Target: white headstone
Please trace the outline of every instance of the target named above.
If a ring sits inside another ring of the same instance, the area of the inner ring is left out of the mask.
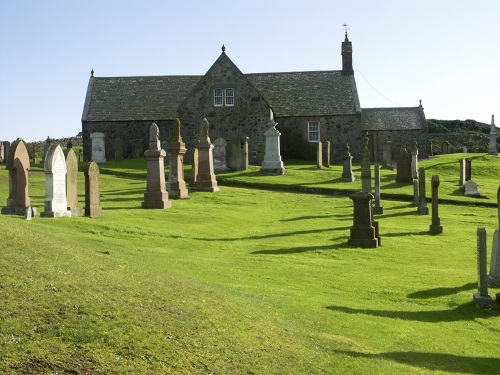
[[[264,159],[262,163],[262,167],[261,172],[269,174],[285,174],[285,169],[281,158],[280,151],[280,136],[281,134],[276,128],[277,123],[271,119],[268,124],[269,125],[268,129],[265,133],[266,140],[265,151]]]
[[[89,135],[92,141],[92,149],[91,160],[92,162],[101,163],[106,163],[104,133],[96,132]]]
[[[42,216],[51,217],[60,217],[71,216],[71,211],[67,208],[66,185],[66,162],[64,154],[61,148],[58,144],[51,144],[48,150],[44,163],[44,169],[46,177],[46,197],[44,206],[45,210],[42,214]]]
[[[214,147],[213,151],[214,165],[214,170],[219,171],[225,171],[229,169],[227,166],[226,159],[226,142],[223,138],[219,137],[213,143]]]

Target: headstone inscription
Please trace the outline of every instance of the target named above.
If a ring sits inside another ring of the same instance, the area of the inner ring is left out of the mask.
[[[70,149],[67,154],[66,159],[66,193],[67,207],[71,212],[71,216],[83,216],[83,208],[78,206],[77,184],[78,176],[78,162],[77,157],[73,149]]]
[[[397,171],[396,182],[401,183],[412,183],[413,181],[411,170],[411,155],[407,152],[405,144],[401,149],[399,155],[397,165]]]
[[[29,197],[28,180],[28,171],[30,168],[30,161],[28,152],[24,141],[22,138],[18,138],[10,146],[6,161],[6,167],[9,172],[9,195],[7,199],[7,206],[2,208],[1,213],[4,214],[11,214],[25,216],[28,210],[32,210],[31,215],[36,217],[36,208],[31,208],[31,198]]]
[[[348,144],[346,146],[346,152],[343,157],[343,166],[342,181],[354,182],[355,178],[353,173],[352,164],[352,157],[350,153],[350,148]]]
[[[438,190],[440,182],[439,176],[433,175],[431,180],[432,194],[432,223],[430,226],[430,233],[435,234],[440,234],[443,232],[443,228],[440,224],[440,219],[438,213]]]
[[[59,144],[52,143],[48,149],[45,158],[44,165],[44,169],[46,180],[46,196],[44,204],[44,211],[41,215],[45,217],[71,217],[71,212],[68,208],[66,196],[66,162],[63,151]]]
[[[477,256],[478,278],[478,293],[473,293],[473,301],[475,304],[476,308],[483,309],[488,309],[492,307],[493,303],[492,299],[488,293],[488,287],[486,271],[487,270],[486,247],[486,231],[484,227],[477,227]]]
[[[150,128],[149,145],[149,149],[144,152],[144,156],[147,162],[146,192],[144,194],[144,200],[142,203],[142,208],[151,209],[165,209],[171,207],[171,202],[168,198],[168,193],[166,190],[164,164],[164,157],[166,156],[166,152],[161,147],[159,137],[159,127],[153,122]]]
[[[370,192],[361,191],[350,195],[350,198],[353,202],[354,208],[353,221],[353,225],[350,229],[350,239],[348,240],[348,244],[354,246],[365,248],[376,248],[379,246],[379,242],[372,217],[372,202],[373,196]]]
[[[265,140],[266,138],[264,161],[263,159],[262,165],[261,172],[266,174],[275,175],[281,175],[285,173],[285,169],[281,158],[280,149],[280,136],[281,134],[276,128],[277,123],[272,118],[268,123],[268,128],[265,134]]]
[[[200,134],[200,141],[198,145],[198,164],[197,162],[198,169],[194,186],[194,189],[203,191],[216,192],[220,190],[217,184],[216,177],[214,173],[213,158],[213,149],[214,147],[210,140],[208,132],[209,130],[209,121],[205,118],[201,121]]]
[[[215,140],[213,144],[214,170],[217,171],[226,171],[230,169],[227,167],[226,158],[226,140],[220,137]]]
[[[167,189],[170,199],[189,199],[188,190],[184,178],[184,163],[183,158],[187,150],[180,134],[180,121],[177,117],[173,123],[172,138],[168,146],[169,158],[169,174],[167,186]]]
[[[500,288],[500,186],[497,191],[497,204],[498,222],[498,226],[494,232],[492,248],[491,256],[490,261],[490,272],[487,277],[488,285],[495,288]]]
[[[104,133],[99,132],[95,132],[89,135],[92,141],[92,148],[91,161],[98,163],[106,163],[106,160]]]
[[[418,213],[421,215],[428,215],[429,211],[427,206],[426,195],[426,189],[425,172],[425,168],[420,166],[419,171],[419,180],[418,178],[419,186],[419,200]]]
[[[100,181],[99,168],[97,162],[91,162],[87,164],[84,172],[85,176],[85,216],[92,218],[98,218],[102,216],[102,210],[100,202]]]
[[[373,214],[383,214],[384,210],[382,206],[381,205],[381,200],[380,179],[380,167],[381,167],[379,163],[375,163],[374,168],[375,190],[375,204],[373,208]]]
[[[323,165],[323,155],[322,142],[320,141],[318,141],[316,146],[317,150],[317,167],[318,169],[322,169]]]
[[[362,139],[363,144],[363,148],[361,154],[361,171],[362,187],[362,191],[372,193],[371,176],[371,169],[370,156],[370,152],[368,148],[368,144],[369,138],[365,136]]]
[[[228,168],[234,171],[247,170],[249,165],[248,137],[241,138],[233,139],[228,139],[226,145],[226,162]]]
[[[492,114],[490,129],[489,138],[489,146],[488,153],[489,155],[498,156],[498,147],[496,138],[497,138],[496,132],[496,128],[494,118],[494,114]]]

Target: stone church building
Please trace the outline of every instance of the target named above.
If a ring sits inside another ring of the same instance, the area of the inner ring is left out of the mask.
[[[389,137],[392,141],[392,150],[395,157],[403,145],[411,146],[417,140],[420,157],[428,157],[428,138],[426,121],[422,106],[389,108],[361,108],[353,69],[352,44],[346,35],[341,48],[342,70],[243,74],[226,53],[223,45],[221,55],[204,75],[188,76],[97,77],[92,73],[89,82],[82,117],[82,131],[85,160],[91,160],[91,132],[104,132],[108,155],[113,159],[115,139],[121,136],[125,157],[132,157],[132,143],[142,142],[143,150],[147,149],[149,131],[152,121],[158,125],[161,141],[170,141],[173,120],[178,117],[181,122],[181,134],[188,150],[185,161],[190,161],[193,150],[198,143],[201,119],[207,118],[210,124],[209,135],[213,141],[219,137],[229,140],[243,140],[248,136],[249,164],[261,164],[265,149],[265,134],[271,111],[281,135],[281,150],[283,159],[316,159],[316,142],[331,142],[331,156],[334,161],[340,161],[348,143],[354,160],[359,160],[362,134],[368,136],[372,160],[381,161],[384,144]]]

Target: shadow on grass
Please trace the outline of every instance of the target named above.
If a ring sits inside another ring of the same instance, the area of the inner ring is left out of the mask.
[[[326,219],[335,217],[337,215],[333,215],[332,214],[328,215],[314,215],[304,216],[287,219],[282,219],[279,221],[284,222],[288,222],[304,220],[315,219]]]
[[[432,371],[441,371],[462,373],[475,374],[497,374],[500,367],[500,358],[461,356],[449,354],[417,352],[413,351],[403,352],[388,352],[375,354],[350,351],[337,351],[337,352],[354,358],[359,357],[373,359],[382,359],[410,365]]]
[[[269,250],[262,250],[251,252],[251,254],[258,255],[277,255],[294,254],[307,252],[312,251],[327,251],[331,250],[344,249],[350,251],[358,249],[350,247],[347,243],[348,237],[345,237],[345,243],[338,244],[334,245],[314,246],[310,246],[290,248]],[[365,250],[364,248],[360,250]]]
[[[410,235],[416,235],[420,236],[423,235],[427,235],[432,236],[432,234],[428,231],[421,231],[419,232],[406,232],[388,233],[384,233],[380,235],[383,237],[400,237]]]
[[[399,311],[383,310],[357,309],[341,306],[326,306],[326,309],[334,311],[338,311],[351,314],[362,314],[375,316],[393,319],[417,321],[433,323],[463,321],[472,321],[479,317],[482,318],[500,317],[500,310],[496,308],[489,310],[480,310],[476,309],[472,301],[472,294],[471,296],[471,302],[456,307],[452,309],[431,311]]]
[[[468,283],[461,286],[448,288],[436,288],[425,290],[415,292],[408,294],[407,298],[416,298],[421,299],[434,298],[456,294],[462,291],[473,290],[477,287],[477,283]]]

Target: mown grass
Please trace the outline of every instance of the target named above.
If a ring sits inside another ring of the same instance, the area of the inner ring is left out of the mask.
[[[490,241],[497,222],[497,208],[483,204],[495,202],[500,164],[497,159],[479,154],[473,161],[473,179],[479,181],[484,200],[453,195],[458,181],[458,162],[455,174],[453,155],[427,160],[428,173],[441,175],[440,197],[456,200],[457,204],[440,204],[439,213],[445,233],[435,236],[428,234],[431,217],[419,215],[406,197],[412,188],[392,183],[393,171],[384,171],[383,190],[401,194],[402,200],[383,200],[384,214],[377,217],[383,246],[375,250],[347,247],[352,217],[352,202],[337,191],[361,188],[360,181],[348,184],[337,181],[339,166],[323,171],[305,163],[286,163],[287,173],[282,176],[261,176],[253,166],[251,171],[220,174],[220,193],[190,192],[191,200],[174,201],[170,210],[144,210],[140,208],[145,188],[145,161],[139,160],[109,163],[101,167],[102,218],[36,218],[30,222],[19,217],[0,215],[2,234],[0,245],[0,373],[83,374],[240,373],[285,373],[404,374],[441,373],[496,374],[500,365],[500,310],[477,311],[471,299],[476,288],[476,227],[486,226]],[[29,174],[32,203],[43,210],[45,180],[42,170],[36,165]],[[0,170],[0,197],[8,198],[7,171]],[[325,194],[299,194],[276,189],[303,190],[320,187]],[[83,206],[83,173],[79,188]],[[247,183],[247,188],[227,185]]]

